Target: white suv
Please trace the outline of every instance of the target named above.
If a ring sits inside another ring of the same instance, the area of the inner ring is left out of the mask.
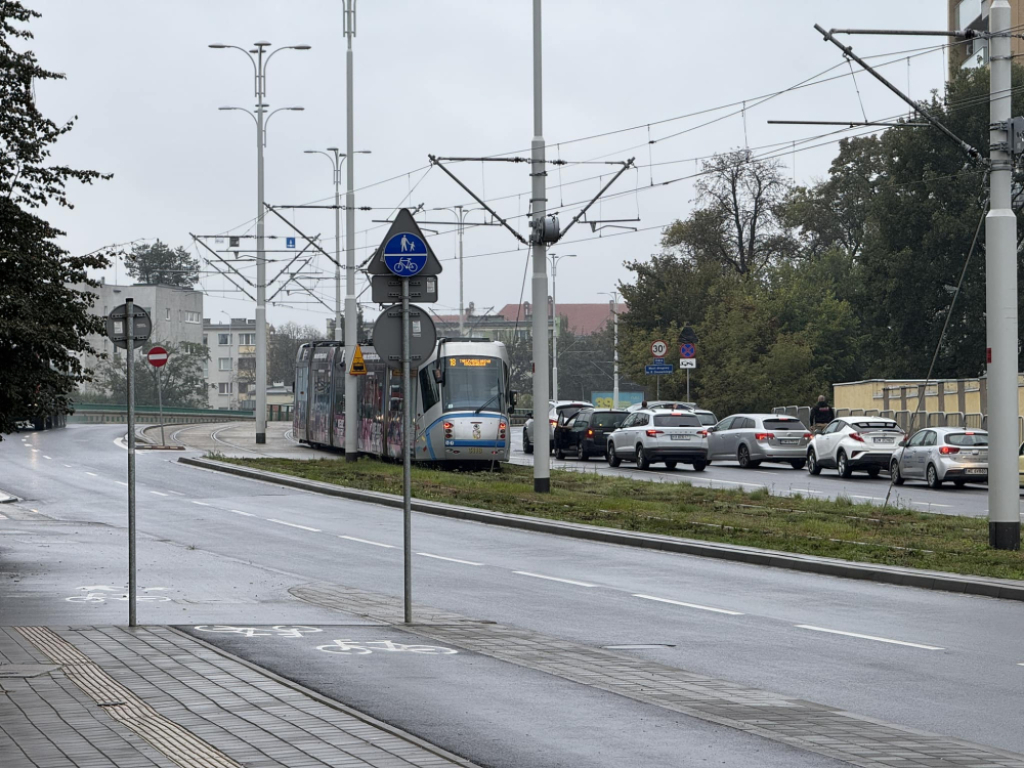
[[[619,428],[608,436],[607,459],[610,466],[617,467],[623,461],[635,461],[639,469],[646,470],[652,463],[663,462],[668,469],[674,469],[679,462],[691,465],[695,471],[703,471],[708,464],[708,433],[696,414],[691,411],[672,411],[646,409],[632,412]]]
[[[892,455],[905,434],[900,426],[893,420],[874,417],[844,417],[830,422],[824,431],[812,439],[807,450],[807,471],[813,475],[819,475],[823,467],[836,468],[842,477],[847,478],[855,471],[866,471],[870,477],[877,477],[881,470],[888,470]]]

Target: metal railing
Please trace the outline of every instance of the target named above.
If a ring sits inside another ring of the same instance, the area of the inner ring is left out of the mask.
[[[894,420],[909,434],[928,427],[953,427],[983,430],[987,429],[987,416],[980,413],[966,414],[962,412],[928,412],[905,410],[885,410],[836,408],[836,417],[840,418],[860,416],[885,418]],[[772,413],[796,417],[809,426],[810,407],[802,406],[780,406],[772,409]],[[1019,442],[1024,442],[1024,416],[1019,416],[1018,421]]]

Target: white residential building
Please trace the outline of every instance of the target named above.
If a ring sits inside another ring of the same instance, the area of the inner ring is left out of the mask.
[[[216,323],[204,318],[202,327],[204,342],[208,346],[210,358],[207,364],[207,380],[210,385],[209,408],[237,410],[253,410],[255,402],[256,326],[255,319],[231,318],[227,323]]]

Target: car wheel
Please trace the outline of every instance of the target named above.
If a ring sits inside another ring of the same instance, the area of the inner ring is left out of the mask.
[[[900,472],[898,459],[891,462],[890,471],[891,478],[894,485],[900,486],[904,485],[905,479]]]
[[[695,461],[692,465],[693,469],[698,472],[701,472],[705,470],[707,466],[710,462],[704,461]]]
[[[839,475],[844,478],[848,478],[852,476],[852,469],[850,466],[845,452],[840,451],[837,457],[837,467]]]
[[[794,460],[790,462],[791,465],[794,469],[799,470],[804,468],[806,464],[806,460],[800,459],[802,460]]]
[[[558,448],[554,450],[554,455],[556,459],[561,460],[565,460],[565,455],[564,451],[560,445]]]
[[[737,459],[740,467],[745,469],[751,466],[749,451],[747,447],[741,445],[738,450]]]
[[[533,447],[531,443],[528,434],[524,428],[523,439],[523,449],[524,453],[529,454],[533,454]]]
[[[588,461],[588,455],[582,442],[582,441],[578,444],[577,451],[577,459],[580,461]]]
[[[817,461],[815,452],[813,450],[808,452],[806,468],[809,474],[816,476],[821,474],[821,468]]]
[[[667,461],[666,460],[665,465],[668,470],[673,470],[677,467],[677,462],[675,461]]]
[[[877,478],[880,473],[880,468],[875,467],[867,470],[867,473],[870,478]]]
[[[621,459],[617,455],[613,444],[609,442],[607,450],[607,462],[611,468],[619,467],[621,463]]]
[[[928,486],[934,489],[942,488],[942,481],[938,476],[937,471],[933,464],[929,464],[926,471],[926,477]]]
[[[642,445],[638,444],[636,448],[636,462],[638,469],[647,470],[650,468],[650,462],[645,453]]]

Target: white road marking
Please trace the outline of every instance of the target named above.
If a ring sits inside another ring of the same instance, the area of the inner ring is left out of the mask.
[[[943,508],[951,508],[951,505],[948,505],[931,502],[916,501],[912,501],[911,503],[920,505],[925,506]]]
[[[32,452],[39,452],[39,449],[35,448],[31,448]]]
[[[876,641],[891,644],[913,647],[928,650],[943,650],[943,648],[934,646],[891,639],[868,635],[824,628],[808,625],[794,625],[795,627],[808,630],[820,632]]]
[[[160,496],[166,497],[169,495],[167,494],[162,492],[154,491],[150,491],[152,494]]]
[[[423,552],[418,552],[417,555],[440,560],[475,566],[480,566],[484,565],[483,563],[470,561],[447,557],[432,554]]]
[[[176,495],[182,496],[185,495],[184,493],[175,491],[171,490],[173,491],[169,491],[169,493]]]
[[[236,510],[232,509],[231,512],[244,516],[253,517],[255,517],[255,515],[251,513],[245,512],[240,510]]]
[[[339,538],[340,538],[360,543],[368,544],[384,548],[395,548],[394,546],[382,543],[345,535],[340,535]]]
[[[202,506],[208,506],[206,507],[212,506],[211,504],[199,501],[192,500],[191,503]]]
[[[312,532],[321,532],[321,530],[319,529],[275,519],[270,518],[268,521],[279,524],[304,530]]]
[[[638,598],[701,610],[728,615],[736,616],[745,615],[741,612],[735,611],[679,601],[640,594],[634,594],[633,596]]]
[[[64,464],[63,466],[66,468],[72,468],[72,465]]]
[[[530,572],[518,571],[514,571],[515,574],[546,580],[564,583],[589,588],[598,586],[599,585],[579,581],[543,575]]]
[[[122,485],[126,487],[128,486],[128,483],[123,481],[115,481],[117,484]]]
[[[850,498],[858,498],[862,499],[875,500],[884,501],[884,497],[880,497],[860,495],[856,495],[850,494]]]
[[[48,456],[49,455],[44,455],[43,458],[48,460],[52,460],[52,457]]]
[[[85,474],[95,477],[99,476],[95,473],[86,471]]]

